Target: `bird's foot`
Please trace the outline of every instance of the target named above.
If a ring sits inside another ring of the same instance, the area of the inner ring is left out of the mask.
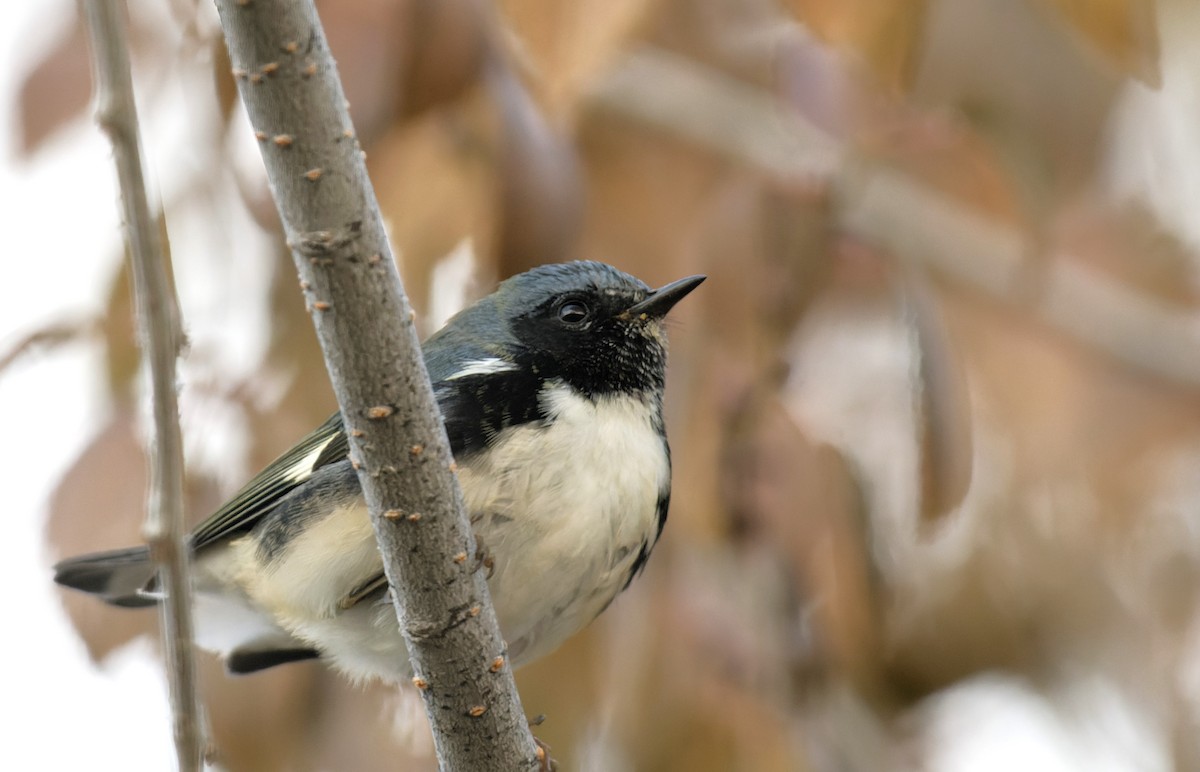
[[[387,587],[387,580],[386,575],[381,574],[368,580],[357,587],[349,594],[340,600],[339,605],[341,609],[346,610],[352,608],[365,598],[382,589]]]
[[[487,550],[481,537],[475,534],[476,548],[474,557],[476,561],[474,570],[477,571],[483,568],[487,569],[486,579],[491,579],[495,571],[495,564],[494,559],[491,554]]]
[[[539,772],[557,772],[558,768],[557,761],[550,757],[549,752],[549,746],[534,735],[534,740],[537,746],[536,753],[539,764]]]
[[[550,746],[540,739],[534,734],[533,738],[536,745],[536,756],[539,763],[539,772],[557,772],[558,768],[557,761],[550,756]],[[539,714],[536,718],[530,719],[528,723],[531,730],[545,721],[545,714]]]

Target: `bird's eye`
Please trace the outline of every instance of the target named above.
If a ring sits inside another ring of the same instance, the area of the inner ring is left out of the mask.
[[[563,303],[558,310],[558,318],[561,322],[572,325],[576,325],[581,323],[587,319],[589,315],[589,308],[584,303],[577,300],[573,300]]]

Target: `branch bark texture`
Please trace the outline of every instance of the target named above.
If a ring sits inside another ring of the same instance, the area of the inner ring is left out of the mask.
[[[124,23],[123,0],[89,0],[85,4],[97,82],[97,121],[111,141],[120,186],[127,242],[131,262],[138,331],[142,351],[149,364],[153,410],[150,498],[143,533],[156,564],[165,599],[160,608],[178,767],[183,772],[200,771],[204,741],[196,684],[188,558],[184,543],[183,458],[176,389],[176,362],[182,346],[178,307],[168,273],[156,218],[150,212],[144,178],[138,124]]]
[[[474,539],[463,508],[449,447],[424,364],[411,308],[405,297],[346,106],[342,87],[312,0],[218,0],[217,4],[236,79],[266,165],[267,172],[349,436],[351,452],[373,520],[402,631],[434,735],[442,770],[519,770],[537,767],[537,750],[522,710],[483,575],[473,567]]]

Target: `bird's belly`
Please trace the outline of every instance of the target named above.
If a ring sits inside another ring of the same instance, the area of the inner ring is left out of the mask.
[[[571,394],[561,399],[553,423],[511,428],[498,437],[490,453],[477,455],[464,465],[460,477],[475,529],[496,567],[489,587],[513,661],[519,665],[549,652],[597,616],[623,587],[642,548],[652,544],[657,535],[657,503],[668,487],[670,471],[665,441],[648,406],[635,398],[602,398],[594,402]]]
[[[243,578],[241,583],[248,595],[265,608],[271,609],[286,625],[290,619],[329,618],[340,612],[340,603],[350,592],[382,571],[382,564],[366,505],[361,497],[356,496],[317,518],[292,539],[281,553],[265,559],[257,539],[249,538],[233,545],[247,553],[241,564],[254,567]]]

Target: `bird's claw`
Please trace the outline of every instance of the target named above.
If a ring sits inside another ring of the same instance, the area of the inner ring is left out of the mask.
[[[536,750],[536,754],[539,764],[539,772],[557,772],[558,768],[557,761],[550,757],[549,752],[549,746],[534,735],[534,741],[537,746]]]
[[[495,570],[495,562],[493,557],[487,550],[480,536],[475,535],[476,547],[474,556],[476,563],[474,570],[477,571],[483,568],[487,569],[486,579],[490,580],[494,574]]]
[[[557,772],[558,768],[557,761],[550,756],[551,747],[535,735],[532,736],[536,746],[536,756],[539,763],[539,772]],[[534,718],[528,720],[528,724],[531,730],[545,721],[545,714],[540,714]]]
[[[382,588],[387,586],[387,580],[386,575],[380,575],[368,580],[354,589],[351,593],[339,601],[339,607],[343,610],[349,609],[356,605],[365,598]]]

